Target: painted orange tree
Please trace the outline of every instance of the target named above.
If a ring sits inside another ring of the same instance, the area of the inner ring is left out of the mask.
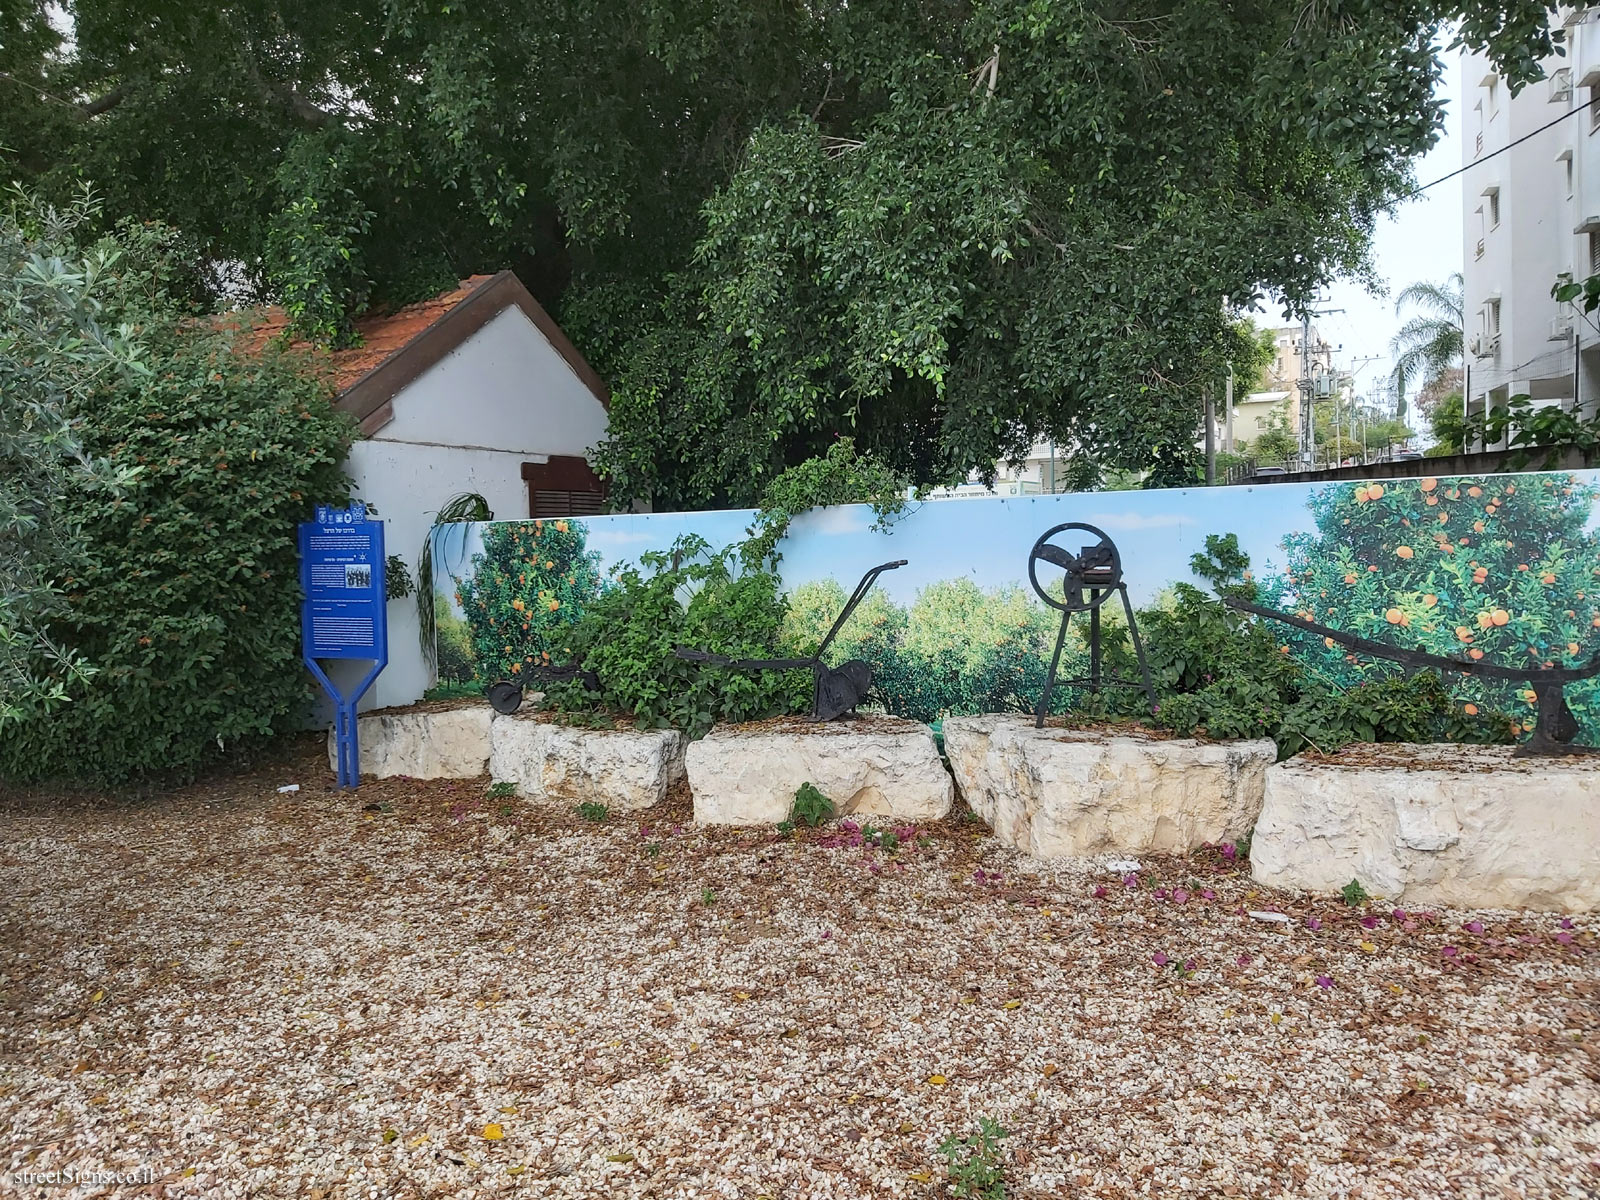
[[[473,656],[481,682],[517,677],[530,667],[566,662],[564,631],[599,592],[598,553],[586,550],[586,531],[581,522],[564,520],[530,520],[523,522],[495,522],[482,526],[482,547],[455,593],[470,628]]]
[[[1579,664],[1600,651],[1600,542],[1589,523],[1598,489],[1567,474],[1530,474],[1332,485],[1314,494],[1309,505],[1317,529],[1286,536],[1287,567],[1268,587],[1282,608],[1330,627],[1429,653],[1529,668]],[[1371,673],[1392,674],[1393,666],[1349,653],[1338,643],[1297,633],[1292,636],[1313,673],[1342,684],[1356,683]],[[1496,707],[1532,727],[1534,694],[1523,685],[1457,676],[1457,692],[1465,714]],[[1593,682],[1568,688],[1568,700],[1592,739],[1600,730],[1600,696]]]

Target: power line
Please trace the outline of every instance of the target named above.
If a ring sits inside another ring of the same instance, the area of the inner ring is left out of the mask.
[[[1401,201],[1415,197],[1437,185],[1455,178],[1542,133],[1569,118],[1588,109],[1600,101],[1600,89],[1597,89],[1590,99],[1581,105],[1571,109],[1554,119],[1486,155],[1476,158],[1473,162],[1419,187],[1397,199]]]

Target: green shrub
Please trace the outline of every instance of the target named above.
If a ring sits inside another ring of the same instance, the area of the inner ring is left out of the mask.
[[[836,810],[833,801],[812,784],[806,781],[797,789],[791,808],[789,820],[792,823],[802,823],[813,829],[823,820],[833,816]]]
[[[299,725],[308,711],[308,678],[301,661],[296,526],[320,502],[343,502],[348,487],[339,467],[354,432],[348,418],[332,409],[326,386],[278,351],[250,359],[231,353],[223,336],[167,311],[142,313],[148,377],[107,383],[78,412],[85,449],[116,467],[141,467],[138,477],[113,501],[82,489],[63,499],[68,520],[81,524],[87,549],[80,565],[61,581],[67,606],[51,632],[99,668],[94,677],[71,686],[69,703],[49,718],[25,721],[0,734],[0,776],[21,780],[64,776],[109,783],[150,775],[190,777],[210,763]]]
[[[811,677],[809,671],[739,671],[685,661],[673,653],[679,645],[740,658],[771,657],[779,643],[785,608],[777,575],[759,567],[735,571],[733,547],[712,554],[703,538],[681,537],[669,551],[642,554],[641,568],[624,567],[562,635],[573,659],[598,675],[604,690],[598,698],[573,681],[550,685],[545,704],[558,710],[579,711],[598,705],[633,714],[641,728],[674,727],[700,737],[716,722],[749,720],[803,710],[810,703]]]
[[[482,694],[483,682],[478,680],[472,648],[470,626],[451,607],[447,597],[436,592],[434,601],[436,662],[439,681],[471,685],[477,694]]]

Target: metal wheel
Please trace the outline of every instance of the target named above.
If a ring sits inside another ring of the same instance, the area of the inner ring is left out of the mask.
[[[1070,522],[1058,525],[1048,530],[1036,541],[1029,555],[1028,572],[1031,585],[1046,604],[1064,613],[1085,612],[1100,608],[1122,581],[1120,554],[1109,536],[1097,527],[1082,523]],[[1080,531],[1096,539],[1075,552],[1050,540],[1066,531]],[[1040,583],[1037,566],[1042,561],[1063,572],[1058,595]]]
[[[519,711],[523,698],[523,689],[521,685],[507,680],[499,680],[490,684],[486,690],[486,695],[492,707],[501,714],[509,715]]]

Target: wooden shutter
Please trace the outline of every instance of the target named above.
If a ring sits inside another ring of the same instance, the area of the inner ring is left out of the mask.
[[[529,516],[542,519],[575,516],[599,515],[605,509],[605,486],[582,456],[551,456],[547,463],[523,463],[521,470],[523,479],[527,482],[529,495]]]

